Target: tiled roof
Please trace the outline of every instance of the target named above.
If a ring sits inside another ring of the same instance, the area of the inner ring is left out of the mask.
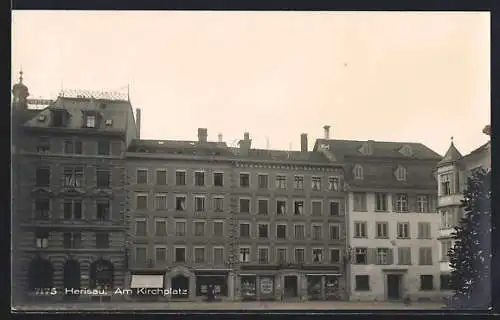
[[[438,163],[438,165],[442,165],[448,163],[457,161],[461,159],[462,157],[461,153],[458,151],[453,142],[451,142],[451,144],[445,155],[442,160]]]
[[[211,142],[207,142],[201,143],[194,141],[164,140],[144,140],[134,139],[129,146],[128,152],[137,152],[158,153],[175,154],[196,155],[201,156],[205,155],[209,156],[213,156],[213,155],[230,157],[232,154],[227,147],[225,143]]]
[[[328,164],[329,160],[325,156],[319,152],[309,151],[310,152],[292,151],[277,150],[263,149],[251,149],[246,157],[240,154],[239,148],[231,148],[231,150],[236,157],[244,159],[258,160],[281,161],[286,161],[310,163],[324,163]]]
[[[470,158],[472,158],[480,155],[486,152],[490,152],[491,142],[492,141],[489,141],[484,144],[476,149],[475,149],[468,154],[462,157],[462,160],[467,160]]]

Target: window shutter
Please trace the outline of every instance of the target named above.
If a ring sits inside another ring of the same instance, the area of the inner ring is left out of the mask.
[[[392,194],[392,212],[397,212],[396,205],[397,194]]]
[[[391,248],[389,248],[388,253],[388,264],[390,265],[394,264],[394,258],[393,249]]]
[[[374,248],[369,248],[368,251],[368,255],[367,260],[368,264],[376,264],[376,249]]]
[[[121,154],[121,141],[112,141],[111,144],[111,154],[114,156],[120,156]]]
[[[340,216],[344,216],[345,214],[345,199],[343,199],[343,200],[339,202],[339,214]]]
[[[438,212],[437,211],[437,205],[436,200],[437,200],[435,195],[429,195],[429,212],[434,213]]]
[[[416,194],[408,194],[408,212],[416,212]]]
[[[97,167],[95,166],[90,166],[86,168],[85,167],[86,182],[86,186],[89,187],[96,187],[97,185]]]

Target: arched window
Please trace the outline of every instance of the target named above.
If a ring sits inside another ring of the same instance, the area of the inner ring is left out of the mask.
[[[407,177],[407,172],[405,168],[401,166],[398,166],[395,173],[397,181],[406,181]]]
[[[91,289],[108,289],[113,288],[114,276],[114,268],[113,264],[109,261],[101,258],[91,264],[90,268],[90,272],[89,283]]]
[[[354,178],[357,179],[363,179],[363,167],[361,165],[357,164],[354,167],[353,174],[354,172]]]
[[[41,289],[49,289],[53,287],[53,267],[51,262],[38,256],[31,261],[29,268],[28,283],[30,290]]]

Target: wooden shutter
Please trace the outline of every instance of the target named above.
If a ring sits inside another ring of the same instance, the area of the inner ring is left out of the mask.
[[[367,260],[368,264],[376,264],[376,249],[374,248],[368,248],[367,253]]]
[[[121,141],[112,141],[110,146],[111,150],[111,155],[116,156],[120,156],[122,151],[121,149],[122,143]]]
[[[416,212],[417,206],[416,202],[417,198],[417,195],[411,193],[407,195],[408,199],[408,212]]]
[[[397,212],[396,208],[396,204],[397,194],[392,194],[392,212]]]
[[[339,214],[340,216],[344,216],[345,214],[345,209],[346,211],[345,204],[345,199],[341,199],[339,202]]]
[[[388,250],[388,264],[390,265],[394,264],[394,257],[393,250],[394,249],[390,248]]]

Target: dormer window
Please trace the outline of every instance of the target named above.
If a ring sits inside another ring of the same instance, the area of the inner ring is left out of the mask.
[[[410,146],[409,145],[405,145],[398,151],[402,154],[407,157],[411,157],[412,155],[412,150]]]
[[[86,121],[85,123],[87,128],[95,128],[96,126],[96,116],[94,115],[86,115]]]
[[[361,165],[357,164],[356,164],[353,171],[354,177],[355,179],[362,180],[363,178],[363,167]]]
[[[359,150],[362,154],[367,155],[372,155],[373,153],[373,147],[370,141],[363,144],[363,145]]]
[[[403,166],[398,166],[398,167],[395,172],[396,179],[399,181],[406,181],[407,177],[407,173],[406,168],[402,167]]]
[[[52,110],[52,126],[55,127],[61,127],[65,126],[65,111],[63,110]]]

